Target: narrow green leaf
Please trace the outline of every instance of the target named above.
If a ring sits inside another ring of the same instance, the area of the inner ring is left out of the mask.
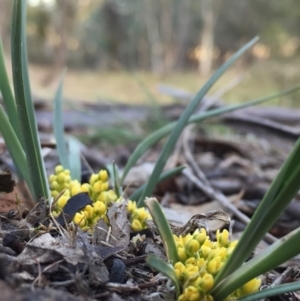
[[[216,109],[211,110],[207,112],[202,112],[191,116],[187,124],[189,124],[202,121],[206,119],[220,115],[225,113],[237,110],[256,105],[260,104],[267,101],[278,97],[282,97],[299,91],[300,86],[298,86],[293,88],[286,90],[261,98],[249,101],[242,104],[228,106]],[[137,146],[127,162],[122,177],[121,182],[122,184],[124,180],[129,171],[135,164],[142,155],[152,146],[165,136],[170,133],[175,126],[176,122],[172,122],[153,133],[147,137]]]
[[[170,279],[173,283],[175,287],[176,297],[178,297],[180,293],[180,287],[175,273],[173,268],[168,264],[160,258],[154,255],[148,255],[146,259],[146,263],[151,267],[164,275]]]
[[[34,113],[34,109],[31,97],[28,72],[27,59],[26,28],[26,0],[15,0],[14,2],[12,24],[12,56],[13,78],[14,88],[18,114],[20,120],[26,157],[33,189],[34,189],[33,196],[37,202],[39,196],[49,197],[49,188],[43,161],[42,159],[37,127]]]
[[[79,140],[72,136],[68,136],[70,137],[67,137],[68,145],[68,159],[70,163],[70,170],[72,178],[73,179],[77,179],[80,183],[81,181],[81,170],[82,172],[81,165],[81,144]]]
[[[14,163],[18,168],[21,173],[22,176],[25,180],[32,194],[33,194],[33,189],[32,184],[30,178],[30,174],[28,168],[26,157],[19,140],[18,139],[10,122],[9,121],[7,116],[4,111],[2,106],[0,104],[0,132],[1,132],[5,142],[7,148],[12,158]]]
[[[3,48],[1,36],[0,39],[0,90],[2,94],[3,100],[9,120],[18,138],[22,145],[21,133],[21,129],[19,119],[17,113],[16,105],[12,90],[9,81],[5,65]]]
[[[139,207],[143,206],[143,201],[145,197],[151,195],[157,183],[157,181],[168,159],[172,152],[179,137],[193,112],[206,94],[213,85],[225,72],[240,56],[257,42],[258,38],[256,37],[249,42],[239,50],[218,69],[204,85],[194,98],[186,108],[179,119],[171,133],[169,138],[164,147],[157,161],[153,171],[149,179],[145,189],[138,203]]]
[[[67,169],[71,170],[67,147],[67,143],[66,142],[65,137],[62,106],[62,101],[63,95],[62,97],[63,83],[65,74],[65,70],[62,75],[55,95],[54,102],[53,128],[56,142],[56,146],[60,162],[65,169]],[[72,170],[71,173],[72,175]]]
[[[276,220],[299,190],[300,186],[300,139],[298,139],[292,151],[281,168],[278,174],[272,183],[269,189],[260,203],[245,230],[238,244],[224,266],[218,274],[215,280],[215,284],[216,286],[224,279],[234,272],[238,268],[241,266]]]
[[[164,172],[161,174],[158,180],[158,183],[162,182],[167,179],[168,179],[176,175],[177,174],[181,173],[181,171],[186,167],[184,166],[179,166],[177,167],[172,169]],[[135,201],[139,199],[142,193],[146,186],[146,184],[144,184],[138,188],[129,198],[130,200]]]
[[[287,235],[281,238],[270,246],[264,250],[258,255],[246,263],[236,270],[220,283],[219,285],[215,286],[211,293],[214,297],[214,300],[223,300],[231,293],[252,279],[269,271],[275,268],[286,261],[300,253],[300,227]]]
[[[149,211],[158,230],[162,239],[167,257],[170,262],[173,263],[178,262],[179,260],[177,252],[176,244],[174,239],[173,234],[166,218],[158,201],[154,198],[146,198],[145,203]]]
[[[299,291],[300,289],[300,281],[295,281],[297,282],[282,284],[275,287],[264,289],[256,293],[251,294],[244,297],[240,299],[236,299],[239,301],[250,301],[263,300],[263,299],[282,294],[295,291]]]
[[[113,162],[113,172],[114,184],[114,188],[118,198],[121,196],[122,196],[122,188],[119,182],[120,182],[119,179],[119,173],[118,168],[115,162]]]

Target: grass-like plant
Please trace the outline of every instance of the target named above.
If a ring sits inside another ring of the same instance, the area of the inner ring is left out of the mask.
[[[300,139],[298,139],[292,151],[286,160],[254,214],[250,222],[247,226],[237,245],[226,261],[223,267],[216,275],[213,286],[209,293],[216,301],[221,301],[253,279],[275,268],[300,253],[300,228],[298,228],[274,243],[248,262],[244,263],[249,256],[299,190],[300,186]],[[162,212],[156,200],[152,199],[146,200],[146,204],[153,218],[164,241],[170,262],[177,262],[176,255],[167,251],[174,246],[174,238],[170,233],[170,229]],[[271,289],[266,289],[240,299],[242,300],[255,300],[300,289],[300,282],[284,284]],[[174,279],[175,272],[170,271],[170,267],[168,263],[162,264],[157,258],[150,256],[147,261],[152,267],[163,273],[165,268],[168,266],[166,275],[173,281],[176,288],[178,287],[178,277]]]
[[[279,240],[248,262],[244,263],[260,241],[296,194],[300,187],[300,140],[298,140],[293,150],[283,165],[245,230],[241,238],[222,268],[216,274],[211,288],[205,283],[198,283],[217,301],[221,301],[254,278],[272,269],[296,255],[300,253],[300,227]],[[0,88],[4,103],[5,109],[0,105],[0,130],[16,167],[19,176],[25,180],[35,200],[42,196],[48,198],[49,190],[38,134],[30,88],[28,72],[25,28],[26,14],[26,0],[15,0],[14,5],[12,23],[12,63],[14,94],[10,86],[4,61],[3,47],[0,39]],[[181,171],[184,166],[162,173],[163,169],[167,160],[170,155],[181,132],[187,124],[200,121],[220,114],[263,102],[270,99],[298,91],[298,87],[240,105],[229,106],[203,113],[191,115],[204,96],[216,81],[236,60],[256,42],[258,38],[254,38],[219,68],[197,94],[176,123],[171,123],[150,135],[136,148],[126,166],[120,183],[114,166],[115,185],[121,189],[121,185],[129,170],[143,154],[155,143],[167,134],[171,133],[156,164],[153,172],[147,184],[139,189],[131,198],[138,199],[141,207],[146,196],[150,196],[158,182]],[[147,200],[146,204],[163,239],[169,263],[150,255],[147,260],[152,267],[166,274],[174,283],[176,293],[178,297],[183,289],[178,278],[172,264],[181,260],[183,255],[179,252],[170,228],[157,201],[151,198]],[[73,178],[80,178],[80,162],[79,149],[77,141],[69,138],[66,142],[63,132],[63,122],[61,105],[62,101],[62,89],[63,79],[61,79],[55,98],[55,131],[60,159],[66,167],[71,169]],[[300,289],[300,282],[282,285],[243,297],[245,301],[255,300],[273,295]],[[193,250],[198,243],[188,245],[189,250]],[[196,233],[199,240],[203,233]],[[122,194],[120,189],[118,195]]]
[[[26,26],[26,1],[23,0],[19,1],[14,1],[12,23],[12,33],[11,43],[14,96],[10,87],[4,62],[2,47],[0,53],[0,64],[1,82],[0,87],[6,110],[7,116],[1,106],[0,110],[1,124],[0,129],[18,172],[25,180],[31,192],[34,199],[36,200],[40,197],[49,197],[49,189],[44,164],[41,153],[41,149],[38,134],[30,88],[27,61]]]

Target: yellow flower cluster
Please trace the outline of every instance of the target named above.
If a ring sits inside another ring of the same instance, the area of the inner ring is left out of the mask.
[[[214,285],[214,279],[216,275],[222,267],[227,259],[230,255],[237,244],[237,241],[230,241],[228,230],[218,231],[217,230],[215,242],[211,241],[204,228],[196,230],[193,234],[188,234],[183,237],[174,235],[178,254],[180,261],[174,264],[174,270],[180,285],[182,288],[182,293],[179,297],[178,301],[196,301],[200,300],[209,301],[213,301],[213,297],[209,293]],[[261,279],[255,278],[244,285],[239,289],[229,296],[226,300],[234,300],[250,293],[255,292],[259,289],[261,283]]]
[[[50,175],[49,179],[51,194],[55,198],[61,195],[58,199],[52,212],[54,216],[58,216],[70,197],[82,192],[86,192],[93,201],[92,205],[88,205],[82,210],[76,213],[73,219],[73,221],[77,224],[84,230],[90,229],[97,223],[100,218],[107,219],[105,214],[109,203],[117,200],[117,196],[113,190],[109,190],[108,175],[106,170],[102,170],[97,174],[92,174],[88,183],[82,184],[75,180],[71,180],[70,171],[65,169],[60,165],[56,166],[54,174]]]
[[[149,213],[144,207],[138,208],[136,202],[129,200],[128,203],[127,210],[130,216],[130,220],[131,226],[134,231],[139,231],[147,228],[147,226],[146,221],[150,219],[151,219],[151,215]]]
[[[75,180],[71,180],[70,171],[60,166],[56,166],[54,174],[50,175],[49,179],[51,194],[54,198],[58,198],[52,213],[55,217],[59,215],[70,198],[75,195],[82,192],[86,192],[93,201],[92,205],[88,205],[82,210],[76,213],[73,220],[76,224],[80,226],[83,231],[91,229],[102,217],[107,222],[106,212],[109,203],[118,201],[117,196],[113,190],[109,190],[108,176],[107,171],[102,170],[97,174],[92,174],[88,183],[82,184]],[[127,208],[132,229],[135,231],[139,231],[146,228],[146,220],[151,218],[151,217],[144,207],[138,209],[135,202],[129,200]]]

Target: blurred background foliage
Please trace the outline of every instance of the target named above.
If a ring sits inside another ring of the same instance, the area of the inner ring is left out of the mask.
[[[299,83],[300,72],[295,63],[300,61],[300,2],[295,0],[276,1],[268,0],[263,1],[259,0],[246,1],[234,0],[108,0],[28,0],[28,22],[27,26],[29,59],[31,64],[41,66],[49,70],[39,80],[43,86],[49,85],[60,73],[66,65],[73,70],[85,70],[101,72],[140,72],[152,75],[142,79],[151,84],[151,76],[158,76],[159,80],[173,76],[172,84],[188,81],[191,74],[201,79],[209,74],[244,43],[256,35],[261,36],[260,42],[241,60],[236,68],[241,72],[254,68],[254,77],[260,81],[260,73],[265,72],[264,84],[274,91],[274,88],[282,89]],[[10,21],[12,0],[0,0],[0,29],[5,49],[9,54],[10,42]],[[193,91],[198,89],[201,80],[192,85],[180,86]],[[249,90],[245,88],[235,95],[244,99]]]

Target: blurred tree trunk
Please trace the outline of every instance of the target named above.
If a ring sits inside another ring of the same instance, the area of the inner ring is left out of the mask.
[[[173,0],[162,0],[161,3],[162,6],[161,11],[161,31],[163,43],[164,65],[165,72],[169,72],[172,68],[174,64],[174,39],[173,22],[173,18],[174,4]]]
[[[201,13],[203,20],[203,26],[200,40],[201,50],[201,54],[199,58],[199,70],[200,74],[206,75],[211,71],[212,67],[213,58],[214,40],[214,29],[215,23],[213,9],[213,0],[201,0]]]
[[[175,43],[176,47],[174,47],[176,50],[174,62],[174,68],[181,70],[184,69],[185,65],[185,60],[188,48],[188,32],[192,17],[190,13],[191,0],[187,0],[183,1],[180,0],[179,5],[178,12],[178,18],[177,22],[178,24],[176,28],[177,36]]]
[[[203,23],[202,31],[200,39],[201,51],[199,58],[199,62],[198,69],[201,75],[205,75],[211,72],[213,63],[214,53],[214,31],[218,15],[221,7],[222,1],[218,0],[217,5],[214,0],[201,0],[201,12]]]
[[[56,0],[56,8],[52,16],[52,25],[55,29],[56,35],[56,43],[54,49],[54,53],[55,51],[53,66],[50,72],[46,76],[43,81],[43,85],[49,85],[61,71],[65,68],[67,64],[68,54],[68,42],[70,34],[73,29],[75,24],[78,6],[78,0]]]
[[[13,1],[11,0],[0,0],[0,34],[2,39],[3,45],[3,47],[5,51],[9,51],[10,47],[10,25],[11,19],[12,7]]]
[[[145,6],[144,15],[145,21],[150,50],[151,66],[152,72],[161,76],[164,72],[163,48],[158,24],[158,20],[155,9],[156,8],[150,0],[144,0],[144,8]]]

